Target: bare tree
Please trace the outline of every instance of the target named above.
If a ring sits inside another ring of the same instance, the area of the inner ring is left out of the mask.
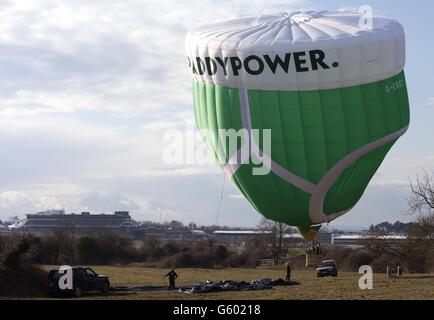
[[[259,227],[261,230],[270,232],[269,234],[265,235],[267,239],[271,240],[272,245],[273,249],[273,255],[276,265],[278,262],[279,258],[283,251],[283,238],[285,234],[293,232],[292,228],[284,223],[278,222],[264,218],[262,218]]]
[[[406,239],[400,242],[393,241],[388,236],[393,235],[385,230],[376,230],[372,228],[365,238],[365,245],[367,249],[378,255],[385,255],[406,265],[409,271],[414,272],[425,272],[434,268],[434,175],[434,171],[429,172],[424,171],[422,175],[418,175],[415,181],[410,182],[411,193],[408,199],[409,211],[410,214],[420,214],[404,232]]]
[[[429,171],[424,170],[422,174],[417,176],[415,181],[410,181],[411,193],[408,199],[409,210],[410,214],[414,214],[419,213],[423,214],[434,215],[434,171],[427,172]]]

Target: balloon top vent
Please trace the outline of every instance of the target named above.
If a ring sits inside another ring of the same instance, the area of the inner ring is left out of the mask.
[[[294,24],[299,24],[307,22],[311,20],[312,18],[312,16],[308,14],[302,13],[297,13],[299,14],[292,15],[290,18],[291,23]]]

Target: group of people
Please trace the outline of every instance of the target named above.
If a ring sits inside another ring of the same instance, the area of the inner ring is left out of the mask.
[[[311,253],[318,255],[321,255],[322,253],[321,246],[318,242],[318,244],[312,244],[311,246],[309,245],[306,250],[306,254]]]

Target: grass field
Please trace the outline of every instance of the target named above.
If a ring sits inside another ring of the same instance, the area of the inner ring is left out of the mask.
[[[135,293],[121,292],[113,292],[107,295],[98,295],[94,294],[85,296],[80,299],[219,299],[343,299],[434,299],[434,274],[408,274],[396,279],[388,278],[383,274],[374,274],[374,288],[370,290],[359,290],[358,281],[361,275],[357,273],[345,272],[340,272],[338,277],[316,278],[313,270],[295,270],[292,274],[292,279],[302,284],[280,287],[275,287],[271,290],[239,292],[228,292],[197,294],[188,294],[175,291],[159,291]],[[282,278],[286,275],[283,270],[252,269],[237,268],[233,269],[203,269],[181,268],[176,270],[178,275],[177,285],[186,285],[195,284],[209,280],[243,280],[247,281],[264,278]],[[162,277],[169,270],[154,268],[132,267],[116,267],[94,266],[93,268],[97,273],[108,275],[113,286],[122,285],[162,285],[167,284],[167,280]],[[51,269],[47,265],[44,269]]]

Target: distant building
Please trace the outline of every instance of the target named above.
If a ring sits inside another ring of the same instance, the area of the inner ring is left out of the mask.
[[[259,236],[265,236],[273,234],[271,231],[255,230],[229,231],[223,230],[221,231],[216,231],[212,233],[212,237],[219,243],[226,244],[240,244],[245,243],[254,237]],[[307,241],[298,233],[292,233],[288,234],[283,234],[283,244],[287,246],[292,245],[307,243]],[[322,232],[317,235],[316,241],[322,244],[331,244],[332,235],[330,233]]]
[[[27,214],[25,219],[20,220],[18,219],[13,223],[7,226],[0,226],[0,234],[5,234],[19,232],[25,232],[41,234],[54,231],[63,228],[71,228],[77,233],[95,230],[107,230],[132,237],[136,239],[142,239],[153,237],[163,241],[173,240],[176,241],[183,241],[205,239],[214,239],[217,243],[238,245],[246,243],[254,237],[268,237],[272,235],[272,231],[256,230],[218,230],[211,233],[196,229],[186,227],[172,223],[169,225],[160,225],[156,223],[146,224],[138,224],[131,217],[128,211],[115,211],[114,214],[92,214],[88,212],[65,214],[65,210],[49,210],[32,214]],[[365,245],[367,240],[365,235],[361,234],[334,234],[327,231],[318,232],[315,242],[324,245],[357,246],[361,246]],[[282,245],[286,247],[305,245],[308,243],[299,233],[283,234]],[[398,244],[408,240],[404,235],[388,235],[376,238],[371,238],[370,241],[387,242],[394,244]]]
[[[407,237],[403,235],[387,235],[379,237],[373,237],[367,238],[366,235],[360,234],[342,234],[336,235],[334,234],[332,238],[332,245],[353,246],[361,246],[365,245],[367,240],[368,241],[387,242],[393,244],[398,244],[404,242],[402,241],[407,241]]]
[[[65,210],[63,209],[57,210],[53,209],[51,210],[47,210],[35,213],[35,215],[63,215],[65,214]]]
[[[201,230],[192,230],[188,228],[174,229],[161,226],[157,227],[143,227],[137,228],[134,232],[134,236],[136,239],[153,238],[157,238],[163,241],[171,240],[178,241],[183,241],[192,240],[205,239],[209,236],[207,233]]]
[[[271,231],[249,230],[234,231],[230,230],[219,230],[212,233],[212,237],[217,243],[226,244],[240,244],[248,242],[251,239],[257,236],[262,236],[266,235],[271,234]]]
[[[320,231],[317,235],[315,239],[315,241],[321,244],[332,244],[332,237],[333,237],[332,233],[328,232],[322,232]]]
[[[47,211],[35,214],[27,214],[23,224],[19,227],[20,231],[36,233],[50,232],[60,228],[72,228],[78,231],[84,231],[92,229],[101,229],[114,231],[120,233],[129,233],[133,229],[137,228],[138,224],[133,221],[128,211],[117,211],[113,214],[90,214],[90,212],[83,212],[80,214],[67,214],[62,210],[57,211]]]

